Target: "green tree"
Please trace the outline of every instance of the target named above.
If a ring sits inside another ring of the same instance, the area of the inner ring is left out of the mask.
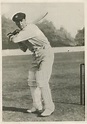
[[[57,30],[57,34],[59,38],[60,37],[62,43],[64,43],[66,45],[74,46],[75,44],[74,38],[72,37],[70,33],[66,32],[68,31],[62,27],[61,26],[59,30]]]
[[[14,31],[17,27],[16,27],[15,23],[11,22],[13,21],[7,18],[3,15],[2,16],[2,49],[11,49],[12,48],[13,49],[18,48],[18,45],[14,43],[8,41],[10,40],[7,38],[7,34],[10,32]]]
[[[85,39],[84,34],[85,36],[85,28],[83,27],[80,31],[79,29],[75,37],[75,41],[77,46],[84,46],[85,42],[84,44]]]

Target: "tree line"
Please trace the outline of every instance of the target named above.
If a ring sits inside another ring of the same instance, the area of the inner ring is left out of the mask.
[[[74,39],[68,31],[67,33],[67,31],[64,27],[60,27],[60,29],[56,29],[52,22],[47,20],[43,20],[42,22],[37,24],[37,25],[42,31],[46,36],[48,39],[52,47],[57,47],[72,46],[84,46],[85,37],[84,39],[85,32],[85,28],[83,26],[83,28],[78,30],[76,35]],[[7,37],[7,35],[9,32],[13,32],[16,29],[18,28],[13,21],[7,18],[3,15],[2,16],[2,49],[17,49],[19,48],[18,45],[12,42],[11,43]]]

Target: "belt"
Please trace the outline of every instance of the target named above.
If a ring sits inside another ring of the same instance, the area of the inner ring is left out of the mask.
[[[33,48],[35,49],[33,50],[34,52],[40,49],[47,49],[52,47],[50,46],[44,46],[40,47]]]
[[[43,47],[38,47],[34,48],[33,52],[38,58],[38,51],[41,49],[45,49],[43,50],[51,48],[51,46],[41,46]]]

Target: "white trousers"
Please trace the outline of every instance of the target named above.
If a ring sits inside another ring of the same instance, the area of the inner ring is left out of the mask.
[[[38,109],[41,109],[42,107],[42,98],[44,103],[44,108],[47,109],[53,110],[54,108],[54,104],[52,99],[51,90],[49,85],[49,81],[51,76],[52,71],[52,67],[54,59],[54,55],[53,54],[52,55],[50,51],[46,52],[45,50],[45,56],[43,60],[37,65],[37,62],[34,63],[32,68],[29,72],[28,81],[28,83],[30,87],[32,97],[33,101],[33,106]],[[37,59],[38,61],[38,58]]]
[[[37,71],[36,73],[36,77],[35,77],[32,79],[31,80],[33,81],[30,81],[34,83],[38,86],[32,86],[31,84],[30,88],[33,101],[33,106],[38,109],[41,110],[42,108],[42,99],[44,103],[44,109],[54,109],[54,104],[52,99],[51,90],[49,84],[49,82],[48,82],[50,78],[51,73],[50,71],[49,75],[44,74],[43,75],[41,71]],[[35,72],[29,72],[29,74],[34,76],[35,74]],[[46,76],[46,79],[43,78],[43,79],[40,77],[44,76],[42,77]],[[35,79],[36,78],[36,82],[35,80],[32,80]],[[30,77],[32,77],[31,75]]]

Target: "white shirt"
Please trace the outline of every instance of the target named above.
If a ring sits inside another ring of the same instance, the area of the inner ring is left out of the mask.
[[[41,47],[42,46],[46,45],[50,45],[49,41],[48,40],[41,30],[34,24],[28,24],[24,29],[19,32],[19,34],[14,37],[13,40],[14,43],[22,42],[23,41],[28,40],[32,45]]]

